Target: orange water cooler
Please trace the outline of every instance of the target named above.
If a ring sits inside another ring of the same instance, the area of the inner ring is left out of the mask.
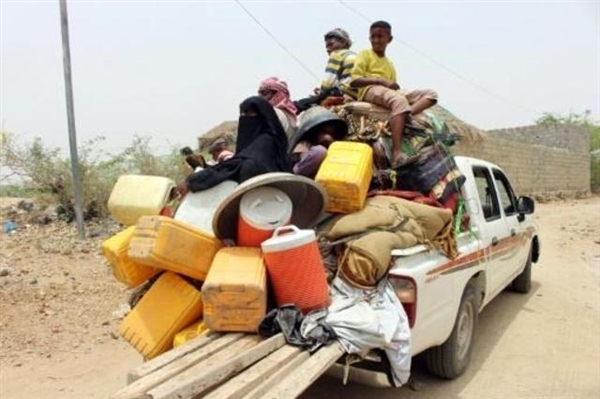
[[[291,225],[277,228],[272,237],[261,244],[265,259],[268,275],[272,285],[277,305],[295,304],[304,314],[313,310],[325,308],[330,304],[329,290],[326,273],[313,230],[301,230]]]
[[[272,236],[274,230],[278,227],[288,224],[291,218],[293,207],[292,202],[288,195],[277,188],[265,186],[256,188],[243,195],[240,202],[240,208],[238,224],[237,245],[243,247],[260,247],[261,243]]]

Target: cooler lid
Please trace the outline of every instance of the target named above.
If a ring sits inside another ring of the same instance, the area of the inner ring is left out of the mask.
[[[292,213],[293,207],[292,202],[288,195],[278,189],[273,187],[263,186],[254,189],[243,195],[240,204],[240,216],[252,227],[264,230],[271,230],[275,228],[289,223]]]
[[[289,225],[276,228],[271,238],[264,241],[261,245],[261,249],[265,253],[279,252],[309,244],[316,241],[316,236],[313,230],[306,229],[302,230],[293,225]]]

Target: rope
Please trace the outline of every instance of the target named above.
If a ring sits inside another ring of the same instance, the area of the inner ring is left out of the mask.
[[[269,36],[290,56],[307,72],[313,77],[318,80],[321,78],[318,76],[309,68],[290,50],[271,33],[239,0],[234,0],[254,22],[260,26],[267,34]]]
[[[542,113],[538,111],[513,101],[507,97],[499,95],[489,90],[483,86],[475,82],[456,72],[406,41],[400,38],[394,37],[395,40],[398,41],[408,47],[421,56],[457,78],[471,85],[490,96],[502,101],[513,106],[529,112],[533,112],[538,114]],[[372,20],[362,13],[342,0],[338,0],[339,3],[362,18],[367,22],[372,23]]]

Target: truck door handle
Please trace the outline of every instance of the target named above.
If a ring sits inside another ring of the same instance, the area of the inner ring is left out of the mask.
[[[497,237],[493,237],[491,242],[492,246],[494,246],[498,244],[498,242],[499,242]]]
[[[511,230],[511,236],[515,236],[516,234],[516,232],[514,228],[512,229]]]

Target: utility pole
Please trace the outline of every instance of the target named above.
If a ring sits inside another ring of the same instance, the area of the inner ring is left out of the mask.
[[[71,165],[74,191],[74,197],[75,201],[74,205],[79,238],[84,240],[85,234],[83,219],[82,200],[82,193],[79,169],[74,112],[70,52],[67,6],[66,0],[59,0],[62,38],[63,60],[63,65],[66,95],[67,112],[69,136]]]

